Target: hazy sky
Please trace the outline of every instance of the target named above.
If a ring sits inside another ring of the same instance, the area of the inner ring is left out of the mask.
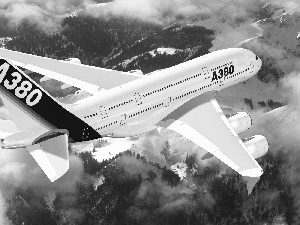
[[[267,3],[275,3],[282,6],[287,9],[297,9],[300,1],[258,0],[247,1],[239,0],[155,0],[115,0],[114,3],[103,9],[92,10],[94,15],[104,15],[108,11],[116,15],[124,15],[158,23],[173,22],[178,16],[185,17],[199,15],[216,17],[221,20],[233,25],[251,20],[251,14],[259,10],[259,8]],[[88,4],[95,3],[93,0],[1,0],[0,5],[0,16],[8,19],[10,28],[16,28],[21,22],[25,21],[35,25],[42,30],[47,31],[54,31],[60,29],[61,18],[60,15],[80,9],[85,8]]]

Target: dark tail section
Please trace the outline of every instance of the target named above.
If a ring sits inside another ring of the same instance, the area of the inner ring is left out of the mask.
[[[24,113],[41,125],[48,128],[49,130],[56,129],[64,129],[68,130],[70,139],[76,142],[86,141],[102,137],[95,130],[86,123],[64,108],[41,87],[22,71],[15,66],[10,62],[0,58],[0,91],[9,107],[15,108],[14,112],[12,116],[16,124],[19,129],[24,129],[23,123],[26,124],[26,121],[20,119],[20,112]],[[15,113],[18,108],[19,113]]]

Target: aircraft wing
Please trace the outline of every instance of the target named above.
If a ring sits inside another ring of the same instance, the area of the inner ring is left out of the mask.
[[[96,94],[101,88],[108,89],[124,84],[144,76],[132,73],[128,73],[114,70],[90,66],[85,65],[81,64],[74,64],[67,62],[23,53],[0,48],[0,57],[10,60],[12,62],[16,65],[26,69],[40,74],[84,90],[92,94]]]
[[[236,133],[227,120],[215,98],[214,92],[209,93],[206,93],[191,100],[181,106],[167,116],[160,122],[157,125],[177,132],[184,136],[209,152],[218,158],[243,176],[254,178],[261,177],[263,170],[253,157],[247,150],[245,145]]]

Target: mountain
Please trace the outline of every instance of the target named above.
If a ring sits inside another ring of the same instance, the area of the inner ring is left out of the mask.
[[[76,17],[65,17],[63,24],[65,28],[61,33],[51,34],[34,33],[15,38],[7,43],[6,48],[23,52],[59,59],[63,59],[71,57],[79,58],[83,64],[91,65],[109,68],[114,68],[125,71],[135,69],[139,69],[146,73],[175,65],[183,61],[208,53],[214,33],[212,31],[200,26],[183,26],[176,24],[165,28],[152,24],[128,18],[120,18],[102,19],[87,17]],[[173,55],[166,55],[160,54],[153,56],[149,52],[162,47],[172,47],[179,50]],[[135,61],[123,68],[121,63],[133,57],[136,57]],[[158,61],[161,65],[156,65]],[[109,29],[113,27],[116,29]]]

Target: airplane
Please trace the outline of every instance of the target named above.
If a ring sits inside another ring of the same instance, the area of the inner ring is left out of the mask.
[[[19,131],[1,139],[1,149],[26,148],[52,182],[64,175],[69,167],[68,148],[72,143],[85,142],[104,137],[117,138],[129,137],[142,135],[155,129],[165,129],[175,131],[207,151],[211,156],[215,156],[245,178],[256,179],[262,175],[263,171],[255,159],[264,155],[268,150],[268,141],[261,135],[256,135],[243,141],[237,135],[247,130],[251,125],[251,117],[245,112],[240,112],[228,115],[223,112],[216,99],[216,94],[223,89],[247,80],[258,72],[262,65],[261,59],[252,52],[241,48],[231,48],[213,52],[162,70],[153,72],[149,75],[131,72],[123,72],[84,65],[77,62],[73,63],[56,60],[13,51],[5,49],[0,49],[0,92],[3,101]],[[28,71],[36,72],[52,79],[58,80],[86,91],[91,95],[72,104],[66,104],[58,101],[49,94],[37,83],[27,75]],[[25,68],[23,72],[19,67]]]

